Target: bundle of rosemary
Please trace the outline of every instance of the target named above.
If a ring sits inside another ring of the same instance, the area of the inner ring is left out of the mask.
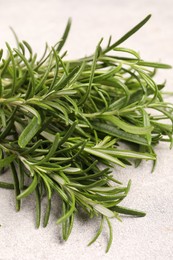
[[[47,196],[47,206],[44,215],[44,227],[48,224],[51,207],[52,193],[57,193],[62,201],[62,215],[56,223],[62,224],[62,235],[64,240],[68,239],[72,229],[75,215],[81,209],[87,213],[89,217],[98,216],[101,221],[100,228],[90,244],[94,242],[101,233],[104,221],[107,222],[110,232],[110,236],[107,247],[108,252],[112,241],[112,230],[110,218],[116,218],[120,220],[120,214],[128,214],[138,216],[145,216],[143,212],[122,207],[118,204],[127,196],[130,186],[130,180],[126,187],[115,179],[111,169],[116,165],[123,167],[133,164],[137,167],[142,160],[153,160],[153,169],[156,162],[156,155],[153,147],[161,141],[170,142],[172,147],[173,141],[172,137],[173,131],[173,105],[164,101],[162,91],[165,84],[157,84],[153,78],[157,68],[166,69],[171,67],[165,64],[150,62],[142,60],[138,53],[130,49],[118,46],[143,26],[150,19],[149,15],[121,38],[112,45],[110,37],[106,48],[102,49],[100,41],[96,48],[94,55],[80,59],[69,61],[65,60],[66,52],[61,54],[62,48],[66,40],[72,23],[69,19],[61,40],[53,47],[49,48],[47,44],[42,58],[38,60],[27,41],[17,42],[17,48],[11,48],[7,42],[8,57],[3,59],[3,50],[0,51],[0,162],[1,175],[10,171],[13,177],[13,183],[0,182],[0,187],[14,189],[16,200],[16,211],[20,209],[21,200],[34,192],[36,197],[36,224],[39,228],[41,213],[41,202],[43,197]],[[122,148],[121,143],[126,143],[129,149]]]

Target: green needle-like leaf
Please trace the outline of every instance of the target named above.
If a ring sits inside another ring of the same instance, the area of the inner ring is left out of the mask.
[[[26,146],[30,141],[36,134],[40,129],[40,124],[38,123],[38,119],[35,117],[33,117],[33,118],[27,126],[23,131],[19,137],[18,142],[18,143],[21,148],[25,148]]]
[[[104,50],[104,53],[106,53],[113,49],[117,46],[119,45],[126,40],[140,29],[151,17],[151,15],[149,15],[139,23],[128,32],[126,34],[113,44],[108,47],[108,48]]]
[[[3,159],[0,159],[0,169],[8,166],[13,162],[16,157],[15,153],[14,155],[13,153],[12,155],[10,155]]]
[[[118,126],[118,127],[126,132],[133,134],[140,135],[145,135],[151,133],[151,132],[153,129],[153,127],[149,126],[140,127],[131,125],[125,122],[117,117],[113,116],[102,115],[98,117],[100,117],[100,118],[110,122],[116,126]]]
[[[19,195],[17,197],[18,200],[23,199],[25,197],[26,197],[34,191],[38,183],[37,180],[38,182],[37,177],[37,175],[35,174],[32,182],[27,189],[26,189]]]

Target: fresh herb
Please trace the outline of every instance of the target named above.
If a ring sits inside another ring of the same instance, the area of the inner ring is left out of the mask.
[[[118,205],[128,194],[131,183],[124,187],[111,173],[113,167],[117,165],[123,167],[134,163],[137,167],[142,160],[153,160],[153,170],[156,163],[155,145],[162,141],[169,142],[172,148],[173,142],[173,104],[164,101],[162,91],[166,83],[157,84],[153,78],[157,69],[169,69],[170,65],[153,62],[144,61],[137,52],[120,46],[123,42],[142,27],[149,20],[150,15],[117,41],[111,44],[111,37],[106,48],[101,47],[102,40],[98,43],[94,55],[80,59],[68,61],[61,52],[67,38],[71,24],[69,20],[61,40],[51,48],[47,46],[41,59],[37,59],[37,56],[27,42],[19,42],[17,37],[17,48],[11,48],[7,42],[8,55],[4,60],[3,55],[3,50],[0,51],[0,165],[1,174],[10,169],[13,179],[13,183],[0,182],[0,188],[14,189],[16,200],[16,210],[20,209],[20,200],[35,192],[36,202],[36,224],[39,228],[41,215],[41,202],[43,197],[47,196],[47,204],[43,226],[48,224],[51,208],[52,194],[57,193],[62,201],[62,216],[57,220],[57,224],[62,224],[62,239],[67,240],[72,230],[75,216],[81,208],[91,218],[97,216],[100,220],[100,227],[96,235],[89,244],[92,244],[102,232],[104,220],[107,224],[110,232],[110,236],[106,252],[110,247],[113,235],[110,218],[121,220],[120,215],[125,214],[139,216],[146,216],[143,212],[122,207]],[[122,148],[122,143],[126,143],[127,149]],[[100,163],[105,167],[100,169]]]

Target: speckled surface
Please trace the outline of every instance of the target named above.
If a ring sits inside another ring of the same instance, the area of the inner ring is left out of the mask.
[[[161,144],[157,147],[158,163],[154,174],[150,173],[151,167],[150,163],[144,163],[137,169],[130,167],[124,170],[118,168],[114,171],[116,176],[125,183],[132,178],[132,187],[129,195],[123,204],[129,207],[137,208],[147,212],[147,216],[143,218],[124,217],[122,224],[113,219],[114,237],[113,244],[109,253],[105,255],[105,247],[107,239],[105,231],[98,241],[90,247],[85,246],[93,235],[98,225],[97,221],[77,218],[73,231],[69,240],[65,243],[60,240],[61,230],[55,223],[59,202],[55,199],[53,203],[53,210],[50,223],[47,228],[36,229],[34,223],[35,218],[34,211],[34,200],[33,196],[23,201],[21,212],[15,213],[13,192],[0,189],[0,260],[52,260],[95,259],[152,260],[173,259],[173,163],[173,151],[169,151],[167,144]],[[36,51],[41,53],[45,42],[55,43],[60,37],[68,17],[72,17],[73,24],[70,36],[66,47],[69,51],[69,57],[79,57],[93,52],[97,43],[102,36],[107,40],[110,34],[116,39],[141,20],[149,13],[153,14],[152,19],[143,29],[130,39],[123,45],[136,49],[146,59],[161,61],[173,64],[173,0],[145,0],[122,1],[112,0],[90,0],[86,1],[72,0],[57,0],[41,1],[35,0],[25,1],[19,0],[13,1],[8,0],[4,1],[0,0],[0,47],[4,47],[4,41],[14,42],[9,26],[13,27],[21,39],[29,41]],[[162,71],[157,78],[162,81],[167,77],[167,90],[173,91],[173,71]]]

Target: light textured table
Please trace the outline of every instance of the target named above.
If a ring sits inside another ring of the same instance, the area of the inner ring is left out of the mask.
[[[173,259],[173,151],[169,150],[167,145],[162,143],[157,147],[158,163],[154,174],[150,173],[151,167],[149,163],[143,163],[140,168],[129,167],[125,170],[116,168],[115,175],[125,183],[132,178],[132,188],[128,197],[124,202],[126,206],[140,209],[147,212],[147,216],[143,218],[124,217],[122,224],[113,219],[114,237],[113,244],[109,253],[105,255],[105,248],[107,239],[105,231],[97,242],[90,247],[86,246],[97,227],[97,223],[93,220],[77,219],[71,236],[65,244],[60,238],[61,230],[55,223],[58,206],[54,203],[54,207],[48,227],[37,230],[34,225],[34,201],[32,197],[24,201],[20,212],[16,213],[14,207],[14,199],[13,192],[0,189],[0,260],[31,260],[35,259],[56,260],[90,259],[141,260],[147,259],[152,260],[162,260]],[[135,49],[140,52],[143,58],[173,64],[173,0],[136,0],[130,1],[126,0],[90,0],[86,1],[74,0],[44,0],[40,1],[36,0],[25,1],[19,0],[12,1],[8,0],[4,1],[0,0],[0,47],[4,47],[4,41],[14,42],[9,26],[13,27],[21,40],[24,39],[30,42],[37,52],[41,53],[47,40],[51,44],[55,43],[61,35],[68,17],[72,17],[73,24],[70,36],[66,47],[69,51],[69,57],[79,57],[93,52],[98,41],[103,36],[106,41],[111,34],[115,40],[150,13],[154,16],[143,29],[127,41],[124,45]],[[161,71],[158,78],[161,82],[167,77],[167,90],[173,91],[173,71]]]

